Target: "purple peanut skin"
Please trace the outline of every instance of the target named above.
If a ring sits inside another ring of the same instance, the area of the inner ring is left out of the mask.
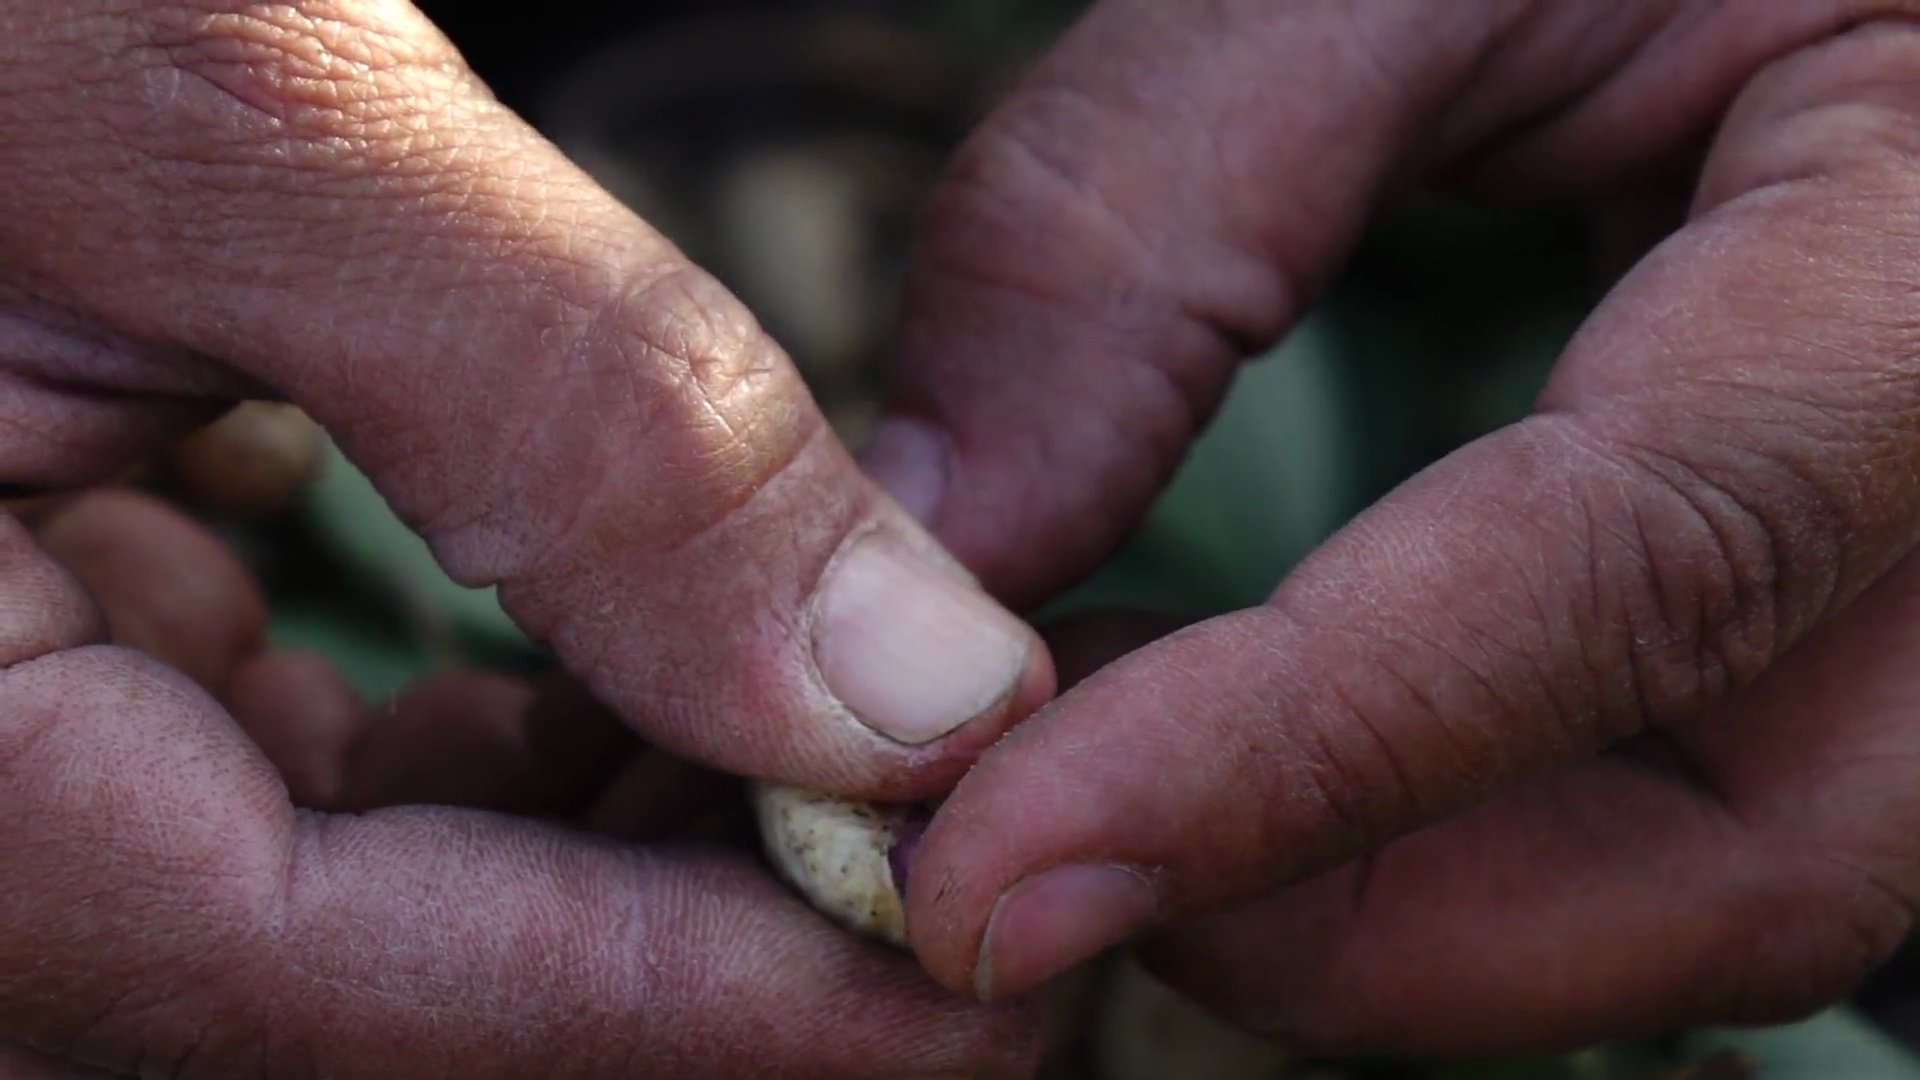
[[[897,893],[904,902],[908,877],[913,857],[927,827],[927,818],[916,817],[899,826],[893,843],[888,852],[887,857],[892,880]]]

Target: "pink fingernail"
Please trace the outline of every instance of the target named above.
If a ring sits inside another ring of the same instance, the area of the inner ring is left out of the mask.
[[[901,416],[889,416],[878,422],[857,455],[857,460],[866,474],[921,524],[931,527],[946,493],[949,476],[951,446],[944,432],[932,424]]]
[[[1117,865],[1073,864],[1049,869],[1023,880],[1000,897],[991,915],[974,976],[976,994],[984,1001],[1028,990],[1125,941],[1152,922],[1158,911],[1158,897],[1151,883],[1140,873]]]
[[[1033,638],[1026,626],[955,572],[937,568],[891,536],[875,534],[862,539],[832,569],[820,596],[814,635],[815,658],[829,690],[865,725],[908,746],[929,743],[951,732],[1011,695],[1027,666]]]

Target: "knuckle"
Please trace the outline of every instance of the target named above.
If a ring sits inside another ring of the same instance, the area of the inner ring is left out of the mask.
[[[1306,797],[1323,810],[1342,846],[1360,851],[1384,839],[1392,823],[1412,819],[1422,802],[1420,787],[1402,760],[1394,742],[1374,717],[1372,708],[1343,697],[1334,721],[1329,726],[1306,728],[1299,737],[1308,743],[1299,771],[1304,771]],[[1416,704],[1426,718],[1434,718],[1431,710]],[[1270,771],[1280,766],[1268,752]],[[1271,846],[1261,850],[1289,850],[1282,846]]]
[[[1201,217],[1184,230],[1165,227],[1170,205],[1184,219],[1178,190],[1157,191],[1172,182],[1140,164],[1191,155],[1194,148],[1172,144],[1164,130],[1142,125],[1139,116],[1071,85],[1037,80],[1017,93],[960,148],[929,204],[916,266],[915,296],[932,286],[975,290],[1008,298],[1111,341],[1118,355],[1139,359],[1132,378],[1160,380],[1174,391],[1175,410],[1154,419],[1181,432],[1202,425],[1223,391],[1225,365],[1272,343],[1311,286],[1287,253],[1277,256]],[[1196,183],[1215,187],[1225,179],[1204,169]]]
[[[1112,194],[1102,139],[1117,124],[1110,111],[1079,91],[1030,87],[1014,96],[959,148],[929,203],[921,268],[944,278],[1018,294],[1034,306],[1071,311],[1099,324],[1141,332],[1148,331],[1175,301],[1177,281],[1167,274],[1158,257],[1162,242],[1147,234]],[[1023,260],[1008,260],[1008,250],[1029,253]],[[1035,229],[1043,230],[1045,243],[1033,243]],[[1104,268],[1098,276],[1084,272],[1092,264]]]
[[[1498,548],[1477,531],[1461,536],[1474,545],[1475,581],[1496,581],[1510,594],[1493,603],[1461,604],[1449,581],[1446,602],[1375,606],[1368,619],[1353,619],[1340,589],[1281,590],[1267,606],[1314,642],[1299,677],[1319,707],[1303,711],[1292,727],[1316,740],[1311,760],[1331,762],[1316,785],[1333,816],[1370,841],[1395,822],[1430,820],[1486,797],[1525,760],[1541,764],[1605,742],[1585,710],[1566,704],[1573,697],[1550,652],[1562,644],[1553,635],[1558,619],[1549,606],[1562,601],[1564,583],[1534,571],[1539,552],[1559,550],[1534,535],[1517,534]],[[1390,547],[1403,553],[1402,568],[1429,567],[1449,577],[1459,571],[1462,537],[1413,533],[1385,518],[1361,525],[1364,544]]]
[[[1708,159],[1702,186],[1705,205],[1717,205],[1737,193],[1771,184],[1783,177],[1802,177],[1840,170],[1859,176],[1874,176],[1910,187],[1913,164],[1920,159],[1920,139],[1915,139],[1912,111],[1920,102],[1913,89],[1920,74],[1920,29],[1911,6],[1901,0],[1867,0],[1856,4],[1836,33],[1816,33],[1772,57],[1748,80],[1733,105],[1732,130],[1739,134]]]
[[[603,307],[599,322],[638,341],[641,366],[654,369],[673,392],[664,399],[683,410],[682,421],[708,431],[714,445],[733,448],[766,412],[768,404],[797,389],[797,374],[743,305],[714,278],[691,264],[676,262],[662,273],[642,278]]]
[[[780,529],[729,529],[731,525],[765,517],[781,499],[759,498],[774,487],[810,484],[806,497],[791,493],[786,505],[805,505],[810,521],[846,524],[837,485],[816,482],[827,461],[830,431],[792,365],[737,300],[710,276],[668,251],[664,260],[614,271],[577,272],[551,299],[539,370],[525,379],[526,395],[487,450],[486,485],[451,493],[420,517],[444,560],[462,579],[498,583],[528,602],[558,575],[603,573],[606,567],[660,566],[724,531],[737,546],[774,541]],[[544,634],[551,614],[520,608],[514,614]]]
[[[1610,696],[1625,733],[1643,725],[1667,725],[1697,716],[1702,710],[1757,677],[1808,624],[1834,593],[1841,525],[1829,512],[1806,510],[1808,501],[1824,507],[1816,488],[1791,467],[1755,454],[1744,455],[1737,473],[1653,442],[1614,438],[1588,444],[1604,464],[1586,472],[1574,496],[1587,531],[1587,621],[1599,630],[1595,670],[1614,673]]]
[[[1209,735],[1223,744],[1221,789],[1255,792],[1258,810],[1228,823],[1209,823],[1215,840],[1226,853],[1266,853],[1242,870],[1243,880],[1229,881],[1228,858],[1207,870],[1216,888],[1257,889],[1351,858],[1388,839],[1410,822],[1432,820],[1479,799],[1498,776],[1512,727],[1492,721],[1517,709],[1486,674],[1488,659],[1404,618],[1384,619],[1367,624],[1318,610],[1312,598],[1294,594],[1241,614],[1251,642],[1303,641],[1300,647],[1263,646],[1274,653],[1270,678],[1298,689],[1282,724],[1278,704],[1262,695],[1210,728]]]
[[[588,305],[585,325],[566,354],[577,385],[562,392],[563,401],[583,392],[598,403],[598,419],[637,452],[603,457],[608,470],[599,485],[631,484],[631,476],[618,474],[642,460],[667,494],[638,530],[625,536],[664,554],[680,549],[734,517],[795,464],[826,428],[795,368],[734,296],[703,270],[675,258],[663,269],[631,276]]]
[[[1103,241],[1104,254],[1141,258],[1147,248],[1129,221],[1108,198],[1096,164],[1103,159],[1099,134],[1113,123],[1108,112],[1083,93],[1067,89],[1028,88],[1008,101],[957,153],[941,186],[946,197],[964,203],[967,213],[958,216],[1023,228],[1038,220],[1083,240]]]

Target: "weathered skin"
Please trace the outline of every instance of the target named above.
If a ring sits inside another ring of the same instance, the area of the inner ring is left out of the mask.
[[[1052,694],[1045,652],[854,466],[784,354],[733,297],[491,96],[422,14],[406,2],[0,1],[0,496],[64,493],[118,476],[242,399],[275,399],[314,419],[463,583],[496,586],[518,624],[656,748],[715,769],[891,800],[945,791],[1002,731]],[[116,1074],[545,1077],[624,1075],[825,1077],[1025,1074],[1034,1041],[1019,1009],[974,1006],[940,990],[912,962],[839,934],[747,859],[557,828],[593,790],[568,779],[621,768],[601,732],[529,720],[541,707],[509,679],[442,681],[372,709],[317,660],[257,655],[258,598],[211,537],[149,504],[35,505],[39,535],[0,514],[0,819],[0,979],[0,1042]],[[978,664],[873,658],[935,619]],[[648,831],[644,819],[601,813],[594,824],[623,838]],[[191,602],[147,603],[187,583]]]

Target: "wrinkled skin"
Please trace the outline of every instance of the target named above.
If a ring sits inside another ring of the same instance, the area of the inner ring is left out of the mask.
[[[1022,991],[1102,946],[1134,938],[1158,971],[1231,1018],[1314,1049],[1459,1052],[1554,1046],[1713,1021],[1782,1020],[1836,999],[1903,938],[1920,885],[1920,731],[1911,706],[1920,687],[1920,270],[1920,30],[1911,3],[1402,3],[1109,0],[1086,17],[968,143],[930,214],[917,269],[895,420],[864,460],[995,592],[1015,603],[1043,596],[1090,568],[1128,532],[1226,389],[1236,360],[1299,318],[1380,205],[1422,184],[1592,201],[1615,223],[1648,222],[1637,206],[1680,205],[1571,343],[1532,416],[1465,447],[1390,494],[1293,572],[1264,604],[1148,640],[1066,693],[983,757],[934,819],[908,880],[909,926],[917,953],[947,985],[996,997]]]
[[[448,676],[401,696],[381,723],[317,657],[259,653],[263,607],[256,587],[213,537],[154,501],[110,490],[0,521],[0,1037],[6,1075],[446,1077],[1017,1075],[1032,1068],[1034,1017],[953,997],[903,957],[837,932],[744,856],[687,844],[684,823],[724,794],[678,760],[874,799],[943,791],[1004,728],[1053,692],[1046,650],[854,467],[782,354],[732,298],[492,99],[420,14],[397,0],[278,4],[177,0],[0,1],[0,481],[13,496],[98,483],[242,397],[287,398],[324,424],[461,580],[497,584],[519,624],[554,647],[584,687],[540,689],[495,676]],[[966,664],[926,678],[925,626]]]
[[[1268,1],[1099,4],[969,143],[927,219],[903,351],[897,417],[863,456],[885,500],[835,447],[784,360],[719,289],[485,97],[442,40],[404,3],[0,2],[0,287],[4,480],[36,488],[92,482],[238,396],[285,395],[325,423],[464,581],[502,581],[508,605],[625,723],[676,757],[862,797],[923,797],[961,781],[916,852],[907,894],[914,949],[948,988],[1008,999],[1104,945],[1135,937],[1156,969],[1241,1024],[1321,1049],[1464,1051],[1561,1044],[1701,1021],[1791,1017],[1841,994],[1906,931],[1916,887],[1914,668],[1920,505],[1914,136],[1920,37],[1898,3]],[[307,657],[243,660],[220,703],[155,658],[100,642],[113,613],[20,528],[7,531],[0,683],[0,1035],[51,1075],[142,1072],[456,1076],[667,1074],[905,1075],[1028,1068],[1026,1018],[944,998],[900,962],[836,933],[744,862],[591,838],[657,839],[646,816],[700,802],[700,785],[645,752],[600,778],[604,726],[559,739],[535,692],[494,681],[425,686],[378,750],[336,677]],[[1381,502],[1286,580],[1267,604],[1158,638],[1134,625],[1059,644],[1100,670],[996,745],[995,738],[1052,692],[1046,653],[972,599],[910,511],[1002,600],[1024,605],[1082,574],[1127,533],[1226,388],[1235,361],[1300,316],[1380,203],[1423,182],[1590,199],[1628,220],[1682,173],[1692,200],[1572,343],[1534,416],[1464,449]],[[866,677],[899,668],[875,595],[974,626],[938,702]],[[907,554],[850,579],[837,575],[873,536]],[[588,807],[549,803],[604,781]]]

